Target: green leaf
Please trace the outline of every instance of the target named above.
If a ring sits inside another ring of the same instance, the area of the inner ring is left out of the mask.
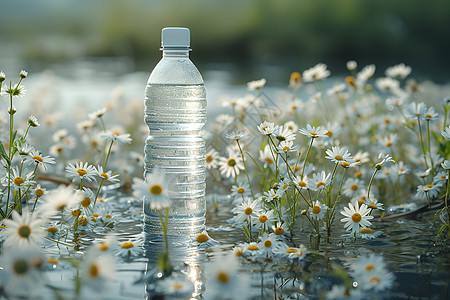
[[[246,224],[241,225],[243,226],[244,232],[246,239],[248,239],[251,243],[251,235],[249,229],[244,225]]]
[[[438,234],[436,240],[437,241],[438,241],[440,236],[443,232],[445,229],[446,227],[448,232],[449,228],[449,224],[443,224],[439,229]]]
[[[0,140],[0,152],[1,156],[5,159],[9,167],[10,165],[11,167],[11,162],[7,154],[2,142]]]

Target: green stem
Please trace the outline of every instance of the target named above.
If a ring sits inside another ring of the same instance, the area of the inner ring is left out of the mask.
[[[373,173],[371,178],[369,182],[367,196],[368,199],[370,199],[370,192],[371,186],[373,182],[374,177],[378,170],[376,167],[374,172],[375,173]]]
[[[238,146],[240,151],[244,167],[246,175],[248,181],[252,196],[252,199],[255,200],[255,199],[251,183],[248,172],[245,161],[244,156],[244,154],[239,142],[239,140],[236,140]]]
[[[310,151],[311,148],[315,138],[311,138],[311,141],[307,150],[307,151],[304,162],[302,168],[301,178],[303,178],[304,173],[306,164]]]
[[[417,117],[419,129],[419,138],[423,154],[425,163],[426,169],[428,169],[428,165],[426,155],[425,147],[423,141],[421,125],[419,117]]]
[[[102,176],[102,179],[101,179],[99,187],[98,187],[96,195],[94,200],[93,207],[94,208],[95,208],[96,202],[98,198],[99,194],[105,180]]]
[[[428,146],[428,150],[430,154],[430,159],[432,172],[432,176],[434,176],[435,172],[434,169],[434,165],[432,156],[431,147],[430,128],[429,119],[427,119],[427,124]]]
[[[114,140],[112,140],[108,150],[104,165],[103,169],[104,168],[106,170],[107,163],[110,155],[112,146],[114,142]]]

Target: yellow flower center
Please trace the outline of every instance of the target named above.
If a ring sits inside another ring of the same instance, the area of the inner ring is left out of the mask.
[[[203,234],[199,234],[196,238],[196,240],[198,243],[202,243],[205,242],[209,240],[209,237],[205,234],[201,233]]]
[[[353,191],[357,191],[359,188],[360,187],[356,184],[352,184],[354,185],[351,185],[350,189]]]
[[[261,215],[259,218],[259,222],[261,223],[265,223],[268,219],[269,218],[265,215]]]
[[[91,204],[91,199],[89,197],[85,197],[81,202],[82,207],[86,208],[90,206],[89,205]]]
[[[318,188],[322,186],[325,186],[325,183],[323,182],[319,182],[316,186],[316,188]]]
[[[350,165],[350,163],[346,161],[342,161],[342,163],[341,163],[343,167],[349,167]]]
[[[78,217],[79,216],[81,211],[78,209],[71,211],[72,216],[74,217]]]
[[[225,284],[227,284],[229,281],[229,275],[226,273],[222,271],[221,271],[219,272],[218,272],[217,276],[217,280],[222,283]]]
[[[295,82],[299,82],[301,79],[301,74],[298,72],[293,72],[292,74],[291,72],[290,79],[291,80]]]
[[[240,187],[237,189],[237,193],[239,194],[243,194],[245,191],[246,190],[242,187]]]
[[[29,267],[27,261],[23,259],[19,259],[15,261],[13,265],[13,269],[16,274],[22,275],[26,273],[27,273]]]
[[[365,268],[366,271],[371,271],[376,267],[372,264],[370,263],[366,265]]]
[[[266,158],[265,160],[268,164],[272,164],[273,162],[274,161],[270,158]]]
[[[122,244],[121,247],[123,249],[129,249],[134,247],[134,244],[131,242],[126,242]]]
[[[107,214],[106,213],[105,218],[110,219],[113,217],[109,214]]]
[[[107,243],[103,242],[98,245],[98,249],[101,251],[107,251],[109,247]]]
[[[318,136],[316,135],[318,134],[314,132],[310,132],[309,134],[314,137]]]
[[[305,183],[307,182],[301,181],[298,183],[299,186],[303,188],[306,187],[307,184]]]
[[[16,177],[13,182],[15,182],[13,183],[17,186],[19,186],[24,183],[24,179],[23,178],[19,176],[20,177]]]
[[[368,207],[373,209],[377,209],[377,206],[371,201],[368,206]]]
[[[274,233],[277,235],[281,235],[284,234],[285,230],[281,227],[278,227],[274,229]]]
[[[184,286],[184,285],[180,283],[176,283],[172,285],[173,290],[181,290]]]
[[[360,233],[365,234],[371,234],[375,232],[375,231],[369,228],[361,228],[360,231]]]
[[[340,155],[336,155],[334,158],[339,161],[342,161],[343,159],[344,158]]]
[[[318,214],[322,211],[321,210],[320,206],[316,205],[315,205],[312,210],[313,214]]]
[[[235,159],[231,158],[230,158],[227,163],[229,167],[233,167],[237,164],[236,163]]]
[[[268,127],[269,126],[264,126],[261,128],[263,132],[264,131],[268,128]]]
[[[86,226],[88,223],[88,221],[86,217],[83,216],[79,218],[78,224],[82,226]]]
[[[354,178],[357,178],[363,175],[363,172],[359,171],[354,174]]]
[[[207,157],[206,155],[206,162],[209,163],[213,160],[213,156],[212,155],[208,155]]]
[[[333,135],[333,131],[329,130],[326,131],[328,132],[324,134],[327,135],[329,137],[331,137]]]
[[[247,207],[244,211],[245,214],[247,215],[251,215],[253,213],[253,209],[251,207]]]
[[[267,239],[264,243],[264,245],[267,249],[268,248],[272,247],[272,241],[268,240]]]
[[[285,190],[288,188],[288,184],[284,184],[282,188]]]
[[[369,278],[369,282],[372,284],[379,284],[381,281],[380,277],[377,276],[373,276]]]
[[[46,230],[51,233],[54,234],[59,230],[55,227],[48,227]]]
[[[433,117],[429,114],[427,114],[426,113],[425,118],[431,118]]]
[[[93,278],[94,278],[98,277],[99,273],[99,269],[97,265],[93,264],[89,267],[89,275]]]
[[[48,263],[53,264],[58,264],[59,262],[59,260],[55,258],[48,258],[47,261]]]
[[[33,156],[33,158],[34,160],[39,162],[42,163],[43,162],[43,158],[39,156]]]
[[[390,119],[386,118],[384,119],[384,123],[389,124],[391,122]]]
[[[41,189],[37,189],[35,192],[35,195],[38,197],[42,197],[44,193],[45,192]]]
[[[393,143],[389,141],[386,143],[386,147],[388,147],[392,146]]]
[[[254,251],[259,250],[259,247],[256,245],[249,245],[247,248],[247,250]]]
[[[352,221],[356,223],[358,223],[362,220],[362,216],[358,213],[354,213],[352,216]]]
[[[87,171],[84,169],[79,169],[75,172],[77,172],[80,177],[81,177],[87,174]]]
[[[151,194],[156,196],[161,194],[163,190],[161,185],[155,184],[156,185],[152,185],[149,190]]]
[[[100,176],[107,180],[109,178],[108,174],[104,173],[101,173]]]
[[[294,248],[288,248],[287,250],[286,248],[286,253],[296,253],[298,250]]]
[[[31,232],[31,228],[27,225],[23,225],[18,228],[18,233],[20,237],[28,239],[29,235],[30,237]]]
[[[94,213],[93,215],[92,213],[92,217],[97,218],[99,217],[99,214],[98,213]]]

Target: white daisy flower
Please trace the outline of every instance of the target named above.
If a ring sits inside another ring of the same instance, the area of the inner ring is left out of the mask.
[[[317,191],[324,189],[331,183],[331,174],[326,174],[324,170],[319,173],[313,174],[313,176],[308,182],[308,188],[312,190]]]
[[[273,251],[273,256],[274,258],[278,258],[279,260],[283,261],[288,259],[290,254],[294,253],[298,253],[300,250],[299,248],[291,247],[286,244],[286,243],[279,241],[273,248],[272,253]]]
[[[424,115],[424,119],[428,121],[433,121],[438,119],[439,115],[436,111],[434,107],[428,107],[427,110]]]
[[[342,193],[346,196],[350,197],[351,198],[356,196],[360,194],[364,184],[364,181],[361,180],[356,178],[349,178],[347,179],[346,179],[342,189]]]
[[[231,195],[233,197],[244,197],[249,196],[251,192],[248,183],[242,182],[244,183],[239,183],[238,185],[234,185],[232,186]]]
[[[345,217],[341,219],[341,222],[346,222],[344,226],[347,231],[355,232],[358,233],[360,228],[368,228],[371,224],[369,220],[374,218],[373,216],[369,216],[370,210],[365,203],[360,206],[356,201],[353,206],[352,203],[349,203],[349,208],[344,207],[344,211],[339,212]]]
[[[328,208],[325,204],[322,203],[318,200],[316,200],[313,204],[313,206],[309,208],[309,213],[310,217],[317,220],[317,221],[321,220],[324,216],[325,212],[329,209]]]
[[[275,198],[275,200],[281,197],[284,193],[285,192],[279,189],[278,189],[275,191],[274,189],[270,189],[269,191],[263,193],[263,196],[266,200],[266,202],[272,202]]]
[[[358,281],[360,285],[363,290],[368,290],[377,292],[381,292],[391,288],[394,285],[395,279],[394,275],[387,270],[385,269],[375,272],[361,276]]]
[[[219,169],[221,174],[226,178],[233,177],[237,177],[235,176],[239,175],[240,171],[245,169],[242,161],[242,158],[238,153],[233,151],[229,148],[228,149],[228,157],[219,157]]]
[[[266,212],[261,212],[257,214],[256,223],[255,222],[255,227],[264,231],[266,231],[270,228],[271,228],[274,223],[276,222],[277,218],[273,210],[270,210]]]
[[[39,152],[33,149],[27,158],[31,158],[31,159],[35,164],[39,166],[45,171],[47,171],[47,169],[50,165],[54,165],[56,163],[54,158],[50,156],[44,156]]]
[[[297,263],[297,264],[304,260],[305,257],[308,252],[307,248],[302,244],[297,248],[299,250],[295,252],[289,254],[289,259],[291,262],[292,263]]]
[[[247,86],[249,90],[257,90],[262,88],[266,83],[266,79],[262,78],[263,79],[252,81],[247,83]]]
[[[109,254],[104,252],[100,252],[95,248],[90,248],[84,256],[83,260],[80,264],[80,277],[84,281],[91,292],[99,293],[115,278],[116,272],[116,260]]]
[[[6,298],[17,299],[28,299],[33,298],[36,296],[42,296],[42,282],[41,284],[42,275],[38,267],[42,264],[43,261],[38,248],[20,247],[5,247],[2,254],[0,257],[0,264],[2,267],[2,281],[1,285],[8,297]]]
[[[440,191],[442,187],[442,184],[438,183],[434,184],[419,185],[417,188],[417,192],[415,196],[418,199],[427,199],[432,200],[436,198],[439,194]]]
[[[119,174],[112,175],[112,171],[110,170],[106,172],[104,171],[102,166],[98,165],[96,169],[97,175],[99,178],[110,182],[113,183],[121,182],[120,181],[119,177],[118,179]]]
[[[290,152],[298,150],[297,149],[297,145],[293,145],[293,141],[281,141],[277,147],[277,152],[280,153],[286,153]]]
[[[315,66],[308,69],[303,72],[303,81],[306,82],[311,82],[321,80],[326,78],[330,76],[330,72],[331,71],[327,70],[327,65],[322,63],[320,63],[315,65]]]
[[[156,285],[154,290],[156,294],[158,294],[166,296],[173,297],[181,299],[189,299],[191,295],[195,290],[192,282],[184,278],[179,278],[174,276],[170,276],[161,280],[155,281],[155,285]]]
[[[276,235],[272,233],[273,234],[267,234],[265,231],[260,238],[260,243],[258,243],[258,245],[261,250],[264,257],[269,258],[273,257],[273,249],[276,248],[276,247],[279,242],[276,238]]]
[[[441,131],[441,135],[448,140],[450,140],[450,126],[447,126],[444,131]]]
[[[378,163],[376,163],[375,167],[377,170],[381,170],[381,169],[386,163],[390,162],[395,163],[395,162],[389,154],[387,154],[379,153],[378,158]]]
[[[414,119],[424,119],[424,117],[427,111],[427,107],[426,107],[425,103],[422,102],[418,104],[414,102],[413,102],[406,107],[404,112],[407,117]]]
[[[144,203],[144,210],[152,209],[161,210],[170,206],[171,204],[171,200],[169,197],[169,190],[168,179],[164,171],[156,167],[153,171],[146,176],[145,181],[139,178],[133,178],[133,195],[138,198],[143,199]]]
[[[251,294],[249,288],[251,285],[251,281],[248,275],[243,272],[239,272],[240,263],[236,256],[232,255],[227,255],[225,256],[217,256],[215,260],[209,262],[205,268],[206,272],[205,275],[207,287],[206,291],[203,296],[207,299],[237,299],[250,298]]]
[[[16,191],[20,190],[24,191],[37,183],[33,180],[34,178],[34,172],[29,170],[25,168],[23,168],[20,172],[18,167],[13,167],[15,168],[10,168],[12,169],[12,173],[10,175],[9,179],[11,188]],[[5,175],[7,176],[2,178],[2,183],[5,187],[9,184],[7,182],[8,180],[8,175]]]
[[[82,180],[86,180],[90,182],[95,182],[96,180],[97,171],[96,171],[95,167],[91,165],[86,162],[85,163],[81,162],[78,162],[74,165],[70,163],[66,166],[65,171],[66,169],[66,177],[71,178],[73,182],[79,182]]]
[[[346,67],[349,71],[353,71],[356,70],[357,66],[357,62],[354,60],[350,60],[346,62]]]
[[[308,178],[305,174],[302,179],[300,175],[298,175],[294,177],[292,183],[293,181],[294,186],[301,190],[302,189],[306,189],[308,186]]]
[[[450,160],[445,160],[441,165],[443,169],[448,170],[450,169]]]
[[[260,155],[259,159],[263,162],[265,167],[273,165],[275,161],[274,154],[273,155],[269,144],[266,144],[264,148],[264,149],[259,151]]]
[[[289,142],[290,141],[294,141],[295,139],[295,131],[299,130],[298,129],[298,126],[294,127],[296,128],[295,130],[290,127],[291,125],[289,127],[289,123],[287,123],[283,126],[284,125],[279,126],[278,133],[277,131],[276,137],[280,142],[283,141]]]
[[[259,199],[253,200],[250,198],[245,198],[238,206],[232,209],[232,212],[237,215],[234,218],[234,222],[235,220],[236,224],[241,224],[249,218],[257,218],[262,209],[261,207],[261,203]]]
[[[301,134],[311,137],[311,138],[326,137],[327,131],[326,129],[322,129],[320,126],[316,127],[314,127],[309,124],[307,124],[306,128],[302,128],[297,131]]]
[[[43,237],[44,233],[40,226],[45,222],[41,218],[37,216],[39,214],[31,214],[27,206],[23,210],[21,215],[15,210],[13,210],[12,215],[12,219],[4,219],[3,222],[7,227],[2,233],[3,236],[6,237],[5,243],[5,247],[9,247],[14,246],[22,248],[25,247],[36,247]]]
[[[407,66],[403,63],[396,65],[387,68],[385,72],[386,76],[388,76],[394,78],[398,78],[403,79],[407,77],[411,72],[411,67]]]
[[[206,154],[205,158],[206,164],[206,168],[209,169],[214,169],[218,167],[219,165],[220,156],[218,152],[215,149],[211,148]]]
[[[327,157],[326,155],[325,158],[330,159],[332,162],[337,163],[341,163],[342,161],[353,162],[353,160],[351,156],[351,154],[347,149],[339,147],[340,146],[332,146],[332,147],[331,151],[330,149],[326,150]]]
[[[261,134],[268,136],[272,135],[273,134],[277,134],[279,127],[279,126],[267,121],[265,121],[261,123],[257,128]]]
[[[137,240],[127,240],[127,241],[119,243],[119,247],[116,248],[114,252],[115,252],[115,256],[119,256],[125,258],[139,257],[142,256],[143,252],[142,245],[141,241]]]
[[[203,230],[203,232],[194,237],[194,244],[200,248],[204,249],[213,247],[219,245],[220,243],[209,236],[209,234],[205,231],[207,230]]]
[[[84,195],[78,191],[75,191],[73,186],[69,186],[59,185],[57,189],[49,191],[43,203],[39,208],[39,214],[50,217],[56,214],[60,213],[66,209],[70,210],[76,205],[80,203],[84,197]]]
[[[273,233],[279,238],[283,238],[289,235],[290,235],[288,230],[289,230],[287,225],[286,223],[282,223],[278,221],[272,226]]]
[[[118,141],[116,142],[120,145],[129,144],[133,141],[132,140],[130,137],[130,134],[126,133],[127,134],[118,134],[118,133],[114,131],[109,131],[111,132],[103,133],[103,132],[98,135],[104,140],[108,142],[109,142]]]

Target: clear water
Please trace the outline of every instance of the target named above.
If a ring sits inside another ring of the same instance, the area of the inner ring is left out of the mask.
[[[169,222],[169,232],[173,234],[188,234],[198,232],[204,226],[205,204],[205,142],[203,137],[202,130],[206,122],[206,93],[204,85],[176,85],[148,84],[146,88],[145,107],[145,121],[149,129],[149,133],[145,145],[145,176],[155,167],[163,167],[168,177],[172,179],[175,192],[171,197],[172,201]],[[144,204],[145,222],[145,230],[149,233],[156,233],[161,231],[160,219],[157,212],[147,209]]]

